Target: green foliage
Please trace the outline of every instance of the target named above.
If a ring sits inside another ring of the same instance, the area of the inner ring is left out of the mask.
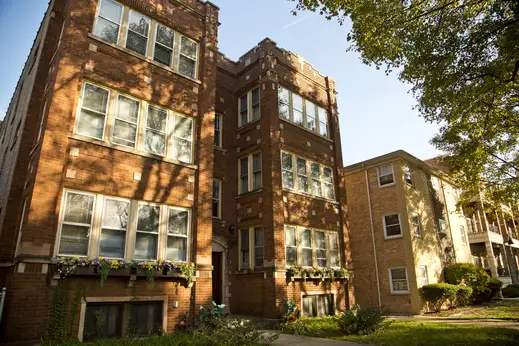
[[[194,263],[183,263],[179,265],[180,272],[181,274],[186,276],[187,282],[187,287],[192,287],[193,281],[193,277],[195,276],[196,272],[196,267]]]
[[[337,316],[337,322],[341,331],[347,335],[364,335],[372,333],[388,325],[386,321],[387,315],[383,310],[377,307],[372,307],[362,308],[356,304],[352,309],[343,312]]]
[[[519,297],[519,284],[514,284],[506,286],[502,289],[502,293],[504,297],[509,298],[515,298]]]
[[[458,286],[458,289],[456,294],[455,305],[454,307],[458,307],[465,306],[469,305],[471,303],[471,299],[472,293],[473,291],[471,287],[465,286]]]
[[[283,318],[286,321],[291,321],[295,320],[299,318],[300,312],[296,304],[293,300],[285,302],[286,308],[286,312]]]
[[[280,329],[285,332],[288,333],[298,335],[310,335],[312,331],[312,330],[303,320],[297,319],[293,321],[289,320],[281,324]]]
[[[472,263],[458,263],[449,265],[445,269],[445,276],[446,282],[454,285],[465,284],[473,289],[473,296],[474,300],[478,296],[488,293],[488,284],[491,278],[486,272],[485,270]]]
[[[519,197],[519,145],[519,95],[519,0],[470,1],[406,0],[290,0],[297,3],[294,15],[299,9],[319,12],[328,19],[337,18],[341,24],[347,18],[353,22],[346,39],[350,42],[349,50],[360,53],[362,62],[377,68],[385,67],[386,73],[397,70],[400,80],[410,85],[418,103],[416,108],[425,121],[440,123],[440,132],[432,140],[436,147],[449,155],[446,159],[453,171],[453,175],[463,190],[479,194],[481,179],[492,188],[484,191],[486,198],[496,201],[515,202]]]
[[[492,298],[496,297],[498,293],[503,285],[503,284],[504,283],[499,280],[494,278],[490,278],[488,285],[489,290],[490,288]]]
[[[224,304],[218,305],[213,300],[211,308],[207,309],[202,306],[200,306],[201,313],[200,317],[200,321],[203,323],[204,327],[211,329],[216,329],[221,327],[222,319],[225,315],[223,310],[226,306]]]
[[[420,290],[422,296],[424,300],[427,304],[430,310],[436,312],[440,311],[444,305],[448,304],[450,308],[451,307],[455,307],[457,295],[460,286],[450,284],[446,283],[438,283],[434,284],[424,285]]]

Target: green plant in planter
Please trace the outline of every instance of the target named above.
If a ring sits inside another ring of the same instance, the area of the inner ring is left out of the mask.
[[[347,277],[348,273],[348,270],[344,268],[340,268],[338,272],[338,274],[340,278],[344,278]]]
[[[187,286],[188,288],[193,286],[193,277],[195,276],[196,272],[196,268],[195,264],[191,262],[192,263],[183,263],[179,266],[180,272],[182,275],[186,276],[187,282]]]
[[[201,311],[200,320],[206,328],[215,329],[219,327],[221,320],[225,315],[224,312],[225,304],[217,304],[213,301],[210,309],[204,308],[201,304],[200,309]]]

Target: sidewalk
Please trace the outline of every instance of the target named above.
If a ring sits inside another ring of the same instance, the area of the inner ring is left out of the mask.
[[[273,342],[273,345],[277,345],[290,346],[294,345],[301,346],[317,346],[321,345],[328,346],[374,346],[367,344],[361,344],[352,342],[342,341],[311,337],[295,335],[291,334],[279,334],[279,338]],[[277,331],[267,331],[268,334],[273,333],[277,333]]]
[[[393,316],[389,319],[396,321],[422,322],[427,323],[444,323],[456,325],[461,325],[476,326],[487,327],[508,328],[512,329],[519,330],[519,322],[515,321],[502,320],[496,319],[483,319],[447,317],[438,317],[416,316]]]

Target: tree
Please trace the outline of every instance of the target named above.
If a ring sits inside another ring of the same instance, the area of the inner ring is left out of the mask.
[[[351,19],[352,27],[347,36],[351,50],[359,52],[363,63],[385,68],[386,74],[396,70],[400,80],[410,83],[417,102],[416,108],[426,121],[440,123],[440,131],[432,140],[433,145],[447,153],[445,159],[452,169],[453,175],[462,189],[477,192],[482,182],[489,188],[484,190],[497,202],[517,202],[519,198],[519,75],[519,0],[468,0],[464,1],[446,0],[289,0],[297,3],[294,14],[301,10],[318,11],[328,19],[336,18],[341,24],[347,19]]]

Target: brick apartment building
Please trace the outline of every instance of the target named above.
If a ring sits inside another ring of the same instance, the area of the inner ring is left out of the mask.
[[[392,312],[405,313],[418,313],[423,309],[418,289],[425,284],[442,281],[442,271],[446,264],[472,262],[471,252],[464,214],[457,210],[456,206],[460,191],[449,179],[445,172],[403,151],[397,151],[385,155],[344,167],[348,206],[348,217],[353,265],[355,269],[355,294],[356,302],[361,305],[382,306]]]
[[[279,318],[286,301],[294,300],[305,315],[322,315],[346,308],[353,300],[353,285],[340,268],[351,267],[348,233],[345,227],[345,197],[335,84],[302,59],[266,38],[235,63],[219,52],[217,46],[218,8],[210,2],[195,0],[51,0],[0,130],[0,284],[8,290],[0,327],[2,341],[38,340],[56,326],[55,308],[63,302],[72,337],[84,340],[97,336],[123,335],[133,329],[139,335],[163,330],[171,333],[179,321],[193,321],[201,305],[208,306],[213,301],[225,303],[230,313]],[[59,271],[72,267],[56,265],[56,257],[89,259],[106,258],[112,266],[102,287],[97,262],[78,268],[62,280]],[[173,267],[169,272],[159,260],[172,264],[195,262],[197,268],[193,286]],[[302,268],[323,267],[336,274],[323,281],[317,273],[306,275]],[[133,264],[139,268],[116,268]]]

